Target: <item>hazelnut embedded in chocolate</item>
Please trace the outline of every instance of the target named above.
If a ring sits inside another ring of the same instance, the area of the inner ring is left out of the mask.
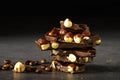
[[[54,40],[52,40],[51,43],[51,47],[55,49],[57,49],[59,47],[59,43]]]
[[[74,73],[74,70],[76,66],[74,65],[76,64],[69,64],[67,68],[68,68],[68,72],[73,73]]]
[[[64,26],[67,28],[71,28],[72,26],[72,21],[70,19],[66,18],[64,22]]]
[[[73,34],[70,32],[69,32],[65,34],[64,37],[64,41],[66,42],[70,42],[70,44],[73,40]]]
[[[81,34],[77,34],[73,36],[75,37],[73,38],[75,43],[80,43],[81,41],[81,36],[82,38]]]
[[[74,62],[75,62],[77,58],[76,57],[74,54],[70,53],[68,57],[67,57],[69,61]]]
[[[41,38],[37,41],[34,42],[41,47],[41,50],[45,50],[49,48],[50,46],[49,42],[44,38]]]

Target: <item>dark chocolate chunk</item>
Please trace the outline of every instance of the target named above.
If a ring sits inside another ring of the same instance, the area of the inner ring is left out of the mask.
[[[51,56],[61,55],[66,56],[70,54],[71,53],[72,53],[79,57],[95,57],[96,55],[96,49],[94,48],[82,48],[84,49],[81,48],[79,49],[63,49],[51,50]]]
[[[67,63],[58,61],[54,61],[53,59],[51,66],[53,68],[56,70],[64,72],[73,73],[71,74],[75,73],[84,72],[85,70],[85,65],[83,64],[79,64],[71,63]]]

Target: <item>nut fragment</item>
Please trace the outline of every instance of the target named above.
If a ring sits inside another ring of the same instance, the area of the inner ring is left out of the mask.
[[[55,55],[56,55],[60,52],[57,50],[52,50],[52,54]]]
[[[102,40],[101,42],[101,39],[97,40],[96,39],[95,44],[99,45],[100,43],[101,45]]]
[[[43,44],[41,45],[41,49],[44,50],[48,49],[50,46],[49,42],[48,44]]]
[[[64,37],[64,41],[66,42],[70,42],[70,44],[73,40],[73,34],[70,32],[69,32],[65,34]]]
[[[57,41],[52,41],[51,43],[51,47],[55,49],[57,49],[59,47],[59,43],[55,42]]]
[[[80,43],[81,41],[81,35],[80,34],[76,34],[75,36],[74,34],[74,42],[76,43]]]
[[[91,38],[87,36],[86,36],[84,37],[83,38],[83,39],[88,40]]]
[[[89,57],[85,57],[84,60],[86,62],[90,61],[89,60]]]
[[[67,57],[69,61],[74,62],[76,61],[76,56],[75,55],[71,53],[71,55],[70,53],[68,57]]]
[[[25,65],[21,62],[17,62],[14,67],[14,72],[24,72],[25,70]]]
[[[75,64],[69,64],[67,68],[68,68],[68,72],[73,73],[74,73]]]
[[[72,23],[70,19],[66,18],[64,22],[64,26],[67,28],[71,28],[72,27]]]
[[[56,69],[56,64],[57,62],[56,61],[52,61],[51,66],[53,69]]]

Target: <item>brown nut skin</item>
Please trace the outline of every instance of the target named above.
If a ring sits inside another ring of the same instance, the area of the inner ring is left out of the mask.
[[[58,31],[55,27],[47,34],[50,36],[57,37],[58,35]]]
[[[75,64],[69,64],[68,66],[75,68],[76,67]]]
[[[40,38],[39,40],[38,38],[38,43],[42,45],[43,44],[48,44],[49,42],[44,38]]]
[[[67,37],[73,37],[73,34],[70,32],[68,32],[64,35]]]
[[[82,36],[89,36],[91,33],[88,31],[83,31],[82,34]]]
[[[63,29],[60,29],[59,33],[60,35],[64,35],[68,32],[66,30],[62,28]]]

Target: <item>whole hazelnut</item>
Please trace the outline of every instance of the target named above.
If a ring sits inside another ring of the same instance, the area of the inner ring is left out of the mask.
[[[24,72],[25,70],[25,64],[21,62],[17,62],[14,66],[14,72]]]
[[[67,28],[71,28],[72,26],[72,21],[70,19],[66,18],[64,22],[64,26]]]
[[[69,61],[74,62],[75,62],[77,58],[76,57],[74,54],[70,53],[68,57],[67,57]]]

